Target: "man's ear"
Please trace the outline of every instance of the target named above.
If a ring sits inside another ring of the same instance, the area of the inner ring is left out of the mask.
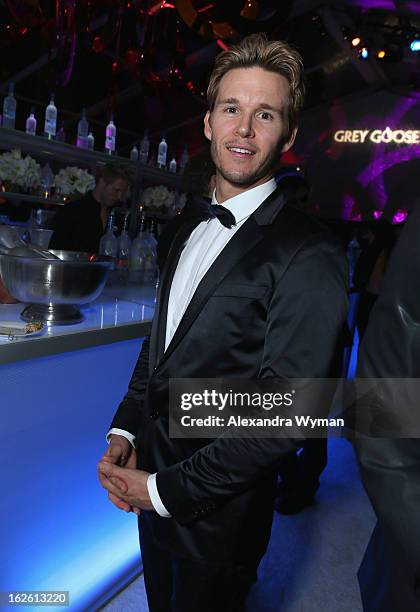
[[[293,145],[294,144],[298,129],[297,126],[293,131],[290,138],[289,139],[283,146],[281,150],[281,153],[284,153],[288,151]]]
[[[207,112],[204,118],[204,133],[207,139],[210,141],[212,140],[212,131],[210,123],[210,111],[207,111]]]

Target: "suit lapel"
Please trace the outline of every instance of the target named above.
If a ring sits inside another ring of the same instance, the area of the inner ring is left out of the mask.
[[[158,365],[162,364],[172,353],[190,328],[208,300],[216,288],[230,272],[244,257],[247,253],[253,249],[264,236],[262,226],[271,224],[285,203],[285,196],[276,189],[264,202],[250,217],[236,233],[223,249],[211,266],[199,284],[169,345]]]
[[[160,277],[157,295],[155,313],[152,324],[149,354],[149,374],[151,375],[157,362],[161,359],[164,351],[166,334],[166,324],[168,304],[170,290],[174,274],[180,257],[186,242],[194,229],[203,220],[198,216],[193,216],[186,219],[175,235],[168,253],[165,264]]]

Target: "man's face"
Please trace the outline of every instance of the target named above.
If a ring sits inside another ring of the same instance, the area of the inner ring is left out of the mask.
[[[109,208],[115,206],[119,202],[124,201],[127,191],[128,187],[128,183],[123,179],[116,179],[113,181],[108,183],[100,179],[101,183],[100,196],[100,201],[103,206]]]
[[[213,111],[206,114],[204,131],[206,136],[211,142],[211,153],[218,172],[217,187],[228,197],[265,182],[271,177],[281,152],[287,151],[294,142],[296,130],[287,142],[284,141],[285,124],[283,118],[287,108],[289,92],[289,84],[283,76],[265,70],[259,67],[233,69],[225,74],[221,80]]]

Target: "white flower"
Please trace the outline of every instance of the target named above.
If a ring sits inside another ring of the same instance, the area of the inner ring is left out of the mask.
[[[28,155],[24,158],[20,150],[15,149],[0,155],[0,181],[8,181],[13,184],[18,186],[25,190],[38,187],[40,183],[40,165],[32,158]]]
[[[144,190],[142,194],[142,202],[147,209],[159,209],[163,208],[170,209],[174,203],[175,197],[175,193],[164,186],[160,185],[155,187],[149,187]]]
[[[69,166],[59,171],[57,175],[54,178],[54,184],[57,190],[59,190],[62,195],[71,195],[75,193],[85,194],[87,192],[91,190],[95,187],[95,178],[86,170],[76,167]]]

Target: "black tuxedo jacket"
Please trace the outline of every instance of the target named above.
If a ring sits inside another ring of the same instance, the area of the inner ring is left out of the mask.
[[[270,535],[277,463],[281,455],[295,448],[293,441],[285,439],[234,439],[223,436],[212,441],[171,439],[168,434],[168,383],[171,378],[214,378],[327,377],[347,312],[347,264],[340,245],[318,222],[287,205],[288,194],[278,188],[245,222],[221,252],[200,283],[166,351],[164,351],[167,304],[172,279],[181,252],[190,234],[201,218],[189,213],[175,235],[162,274],[151,336],[145,340],[126,395],[119,407],[111,426],[127,430],[136,436],[139,468],[157,473],[157,485],[161,499],[173,518],[165,519],[153,512],[143,514],[144,520],[151,520],[157,543],[177,555],[210,561],[258,560],[264,552]]]

